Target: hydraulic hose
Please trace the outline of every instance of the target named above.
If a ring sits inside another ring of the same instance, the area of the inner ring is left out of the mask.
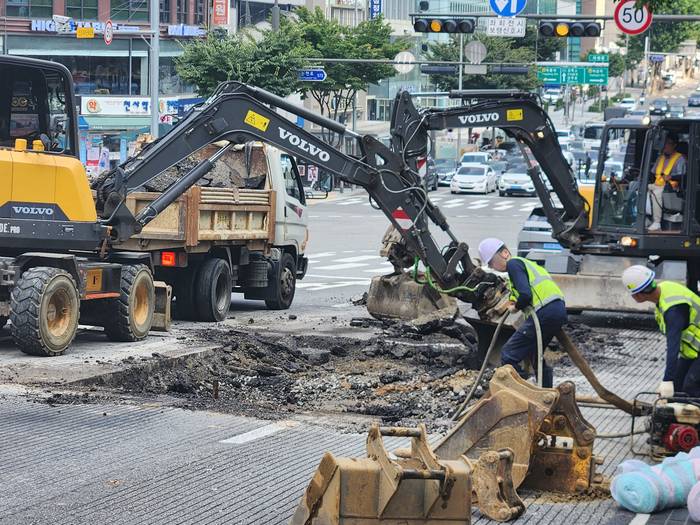
[[[481,381],[490,357],[502,328],[506,320],[509,316],[510,312],[506,311],[499,321],[487,351],[480,370],[467,396],[452,416],[450,420],[455,421],[463,415],[467,405],[471,400],[475,392]]]
[[[544,353],[541,326],[538,317],[534,308],[530,306],[527,310],[528,315],[532,315],[536,333],[537,345],[537,371],[536,369],[537,383],[538,387],[542,388],[543,384],[543,368],[544,360],[543,351]]]

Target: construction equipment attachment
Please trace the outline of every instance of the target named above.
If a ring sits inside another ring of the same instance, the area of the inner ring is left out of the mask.
[[[378,319],[399,319],[407,321],[411,321],[427,315],[436,314],[454,318],[458,310],[455,298],[440,293],[423,284],[415,282],[408,273],[403,272],[399,274],[376,276],[372,278],[367,299],[367,311],[374,317]]]
[[[170,331],[172,319],[171,312],[172,287],[163,281],[154,281],[155,299],[155,307],[154,311],[152,329],[156,331]]]
[[[471,521],[471,507],[474,491],[482,513],[495,520],[506,521],[520,516],[525,509],[513,486],[510,470],[512,463],[512,452],[508,450],[488,451],[476,460],[459,457],[453,460],[440,460],[429,448],[424,424],[414,428],[386,428],[372,425],[367,440],[367,458],[337,458],[329,453],[325,454],[291,520],[291,525],[364,525],[369,524],[400,525],[468,525]],[[393,458],[383,444],[383,436],[411,437],[411,449],[406,458]]]
[[[570,493],[587,490],[603,479],[595,473],[595,468],[600,462],[592,453],[595,430],[582,416],[575,402],[575,388],[572,382],[561,383],[556,389],[540,388],[522,379],[512,367],[508,365],[496,369],[487,393],[434,448],[434,452],[440,459],[451,460],[463,455],[474,460],[488,450],[511,449],[514,455],[512,472],[514,487],[525,486],[549,491]]]

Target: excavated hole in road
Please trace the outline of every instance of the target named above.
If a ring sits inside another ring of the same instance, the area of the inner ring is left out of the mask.
[[[465,397],[475,379],[484,356],[477,350],[475,330],[463,320],[434,322],[417,328],[408,323],[384,322],[362,318],[350,322],[359,329],[380,328],[381,334],[369,340],[320,336],[285,336],[254,334],[238,330],[192,330],[191,344],[219,345],[215,349],[175,358],[154,354],[154,358],[144,362],[137,362],[123,370],[74,383],[78,388],[150,396],[165,394],[177,398],[174,404],[194,409],[207,409],[271,419],[289,417],[290,413],[338,416],[338,426],[354,431],[363,431],[367,421],[350,415],[379,417],[385,424],[412,426],[420,422],[428,423],[431,431],[442,432],[452,426],[448,418]],[[603,335],[600,341],[589,328],[580,326],[570,332],[589,359],[594,355],[602,363],[617,348],[616,337]],[[488,370],[476,392],[475,399],[482,397],[493,372]],[[547,353],[548,360],[565,361],[553,343]]]

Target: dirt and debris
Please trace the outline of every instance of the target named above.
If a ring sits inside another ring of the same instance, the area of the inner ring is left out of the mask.
[[[473,327],[461,321],[417,327],[409,323],[381,322],[381,335],[368,340],[320,336],[277,336],[257,334],[236,330],[216,331],[194,330],[194,340],[221,345],[215,349],[177,358],[169,358],[156,354],[147,362],[133,361],[128,369],[80,382],[79,387],[107,389],[113,392],[153,396],[164,394],[178,398],[180,405],[272,418],[288,417],[289,413],[353,414],[377,417],[394,424],[411,425],[424,421],[432,422],[432,430],[443,430],[450,426],[449,417],[464,398],[472,385],[481,362]],[[477,396],[483,395],[491,374],[487,374]]]
[[[609,479],[600,484],[590,487],[585,491],[572,494],[551,492],[544,492],[536,491],[537,495],[536,502],[540,504],[551,503],[573,503],[590,502],[605,499],[611,499]]]
[[[594,328],[582,323],[568,323],[563,328],[586,360],[593,366],[599,364],[613,363],[629,357],[623,349],[624,343],[618,336],[616,331],[608,329]],[[561,366],[574,366],[563,349],[554,338],[545,352],[545,357],[548,362],[557,364]]]

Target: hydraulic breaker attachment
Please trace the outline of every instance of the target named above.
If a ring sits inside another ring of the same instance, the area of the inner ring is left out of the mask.
[[[154,281],[155,293],[155,305],[152,325],[152,329],[158,331],[170,331],[171,325],[171,312],[172,290],[171,286],[162,281]]]
[[[575,390],[573,382],[565,382],[555,389],[540,388],[522,379],[512,367],[507,365],[496,370],[489,386],[489,391],[434,448],[435,455],[445,459],[454,459],[462,455],[475,459],[488,450],[509,449],[513,451],[513,482],[516,489],[522,485],[547,491],[572,493],[586,490],[603,480],[594,470],[601,461],[592,454],[595,430],[582,416],[575,402]]]
[[[325,454],[290,523],[294,525],[360,525],[370,524],[393,525],[469,525],[471,521],[472,488],[476,489],[481,510],[489,517],[502,521],[520,516],[525,507],[513,488],[508,468],[512,455],[510,451],[492,451],[473,462],[463,457],[450,461],[438,459],[428,446],[424,424],[414,428],[382,428],[372,425],[367,440],[367,459],[335,458],[330,452]],[[395,458],[389,455],[383,443],[383,436],[412,437],[410,452],[403,458]]]

